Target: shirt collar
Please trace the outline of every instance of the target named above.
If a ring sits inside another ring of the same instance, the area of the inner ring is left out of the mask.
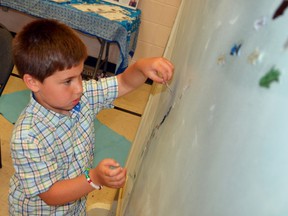
[[[48,109],[43,106],[36,101],[34,93],[32,91],[32,95],[30,103],[31,105],[29,110],[26,111],[29,112],[30,112],[42,119],[44,119],[51,123],[53,125],[55,125],[59,123],[59,121],[67,116],[56,112]],[[68,116],[72,118],[76,118],[81,110],[81,104],[80,102],[70,111],[71,115],[72,116]]]

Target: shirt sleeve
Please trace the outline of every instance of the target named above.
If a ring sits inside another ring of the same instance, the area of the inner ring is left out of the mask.
[[[84,96],[86,96],[92,109],[94,112],[96,114],[103,109],[112,108],[113,108],[113,101],[117,98],[118,94],[118,84],[116,76],[111,76],[113,77],[104,78],[97,81],[94,80],[84,81]]]

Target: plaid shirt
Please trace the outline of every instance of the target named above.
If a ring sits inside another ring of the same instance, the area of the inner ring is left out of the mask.
[[[112,77],[95,82],[95,80],[83,81],[83,87],[84,91],[80,103],[73,108],[70,116],[62,115],[47,109],[37,103],[32,96],[30,102],[24,110],[15,125],[11,142],[11,151],[15,172],[10,181],[9,200],[9,209],[10,215],[86,215],[86,202],[87,196],[73,202],[60,206],[48,206],[38,195],[46,191],[56,182],[61,180],[74,178],[83,174],[85,168],[92,166],[94,145],[94,127],[93,123],[96,115],[101,109],[112,107],[112,103],[118,94],[118,86],[116,77]]]

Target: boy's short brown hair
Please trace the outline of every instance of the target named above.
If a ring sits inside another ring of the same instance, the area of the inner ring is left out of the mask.
[[[87,50],[85,45],[74,31],[69,27],[55,20],[47,19],[39,19],[28,24],[17,34],[13,42],[13,55],[15,64],[20,76],[23,77],[24,74],[28,74],[42,82],[48,77],[55,73],[55,72],[71,68],[78,65],[87,58]]]

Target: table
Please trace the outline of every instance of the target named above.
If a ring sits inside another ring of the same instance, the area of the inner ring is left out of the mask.
[[[137,41],[141,19],[141,11],[118,6],[112,4],[101,0],[72,0],[61,3],[58,3],[52,0],[0,0],[0,6],[13,9],[21,12],[27,14],[40,18],[56,19],[81,32],[96,37],[101,45],[97,63],[93,76],[95,76],[95,74],[99,68],[100,64],[99,64],[106,47],[106,50],[109,51],[109,43],[116,43],[119,47],[120,53],[119,60],[116,66],[115,74],[118,74],[124,71],[128,65],[129,56],[132,57],[136,48]],[[108,56],[106,51],[106,57]]]

